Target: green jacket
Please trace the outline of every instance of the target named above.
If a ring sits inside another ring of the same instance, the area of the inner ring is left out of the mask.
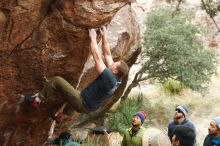
[[[137,133],[132,135],[132,131],[131,129],[133,128],[130,128],[125,131],[122,143],[122,146],[142,146],[142,138],[144,131],[145,128],[141,127],[137,132]]]

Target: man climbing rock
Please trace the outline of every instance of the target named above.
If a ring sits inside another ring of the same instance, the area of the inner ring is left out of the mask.
[[[131,121],[132,127],[128,129],[125,131],[122,143],[122,146],[142,146],[142,138],[145,128],[142,127],[142,123],[143,124],[145,119],[147,118],[147,114],[144,112],[137,112],[133,117]]]
[[[220,117],[217,117],[213,119],[213,121],[212,119],[208,128],[208,133],[209,133],[206,137],[204,141],[204,142],[203,146],[220,146]]]
[[[51,96],[56,92],[60,93],[61,95],[67,103],[67,105],[64,110],[64,115],[71,115],[73,112],[75,110],[82,113],[88,113],[97,109],[98,109],[103,101],[114,93],[120,84],[122,77],[128,74],[128,67],[126,63],[122,60],[114,62],[111,53],[107,40],[107,31],[105,27],[102,27],[100,31],[101,31],[102,41],[102,50],[105,60],[105,64],[100,51],[98,47],[96,38],[97,36],[96,32],[93,28],[89,30],[90,44],[91,53],[95,63],[95,67],[98,74],[98,77],[87,86],[81,92],[73,88],[66,80],[61,77],[55,77],[48,81],[46,85],[41,91],[36,94],[32,96],[26,96],[26,100],[33,106],[35,106],[39,104],[41,100],[39,99],[43,98],[47,99]]]
[[[195,128],[194,124],[186,117],[188,113],[188,109],[187,107],[183,105],[180,105],[176,107],[174,116],[174,120],[169,123],[168,128],[168,135],[171,141],[172,141],[173,133],[173,132],[177,125],[183,125],[187,126],[193,130],[194,132],[196,131]],[[196,144],[196,141],[194,141],[194,144]]]

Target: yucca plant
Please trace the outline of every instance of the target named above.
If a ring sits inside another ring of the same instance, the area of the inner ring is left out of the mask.
[[[117,131],[121,133],[123,133],[127,128],[131,127],[131,120],[134,114],[139,111],[142,105],[143,97],[139,95],[138,97],[134,97],[136,96],[127,99],[120,105],[117,112],[109,115],[108,120],[110,126],[113,131]]]
[[[163,89],[164,89],[170,93],[173,94],[179,94],[183,91],[184,87],[179,81],[173,80],[169,80],[163,84],[162,85]]]

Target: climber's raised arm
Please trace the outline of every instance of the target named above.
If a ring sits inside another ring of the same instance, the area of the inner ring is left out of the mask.
[[[107,40],[107,32],[106,27],[102,26],[104,27],[101,27],[102,42],[102,46],[103,54],[105,58],[108,68],[109,67],[114,63],[111,53]]]
[[[96,38],[97,36],[96,31],[93,29],[89,29],[90,45],[91,52],[94,60],[95,62],[96,70],[97,70],[99,74],[103,72],[103,71],[106,67],[106,66],[103,61],[102,59],[100,49],[99,51]]]

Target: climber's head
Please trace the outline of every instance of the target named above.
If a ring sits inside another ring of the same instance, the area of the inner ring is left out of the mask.
[[[110,67],[110,69],[113,73],[114,74],[118,77],[120,78],[126,76],[128,73],[128,69],[129,71],[128,65],[122,60],[118,61],[117,61],[113,63]]]

